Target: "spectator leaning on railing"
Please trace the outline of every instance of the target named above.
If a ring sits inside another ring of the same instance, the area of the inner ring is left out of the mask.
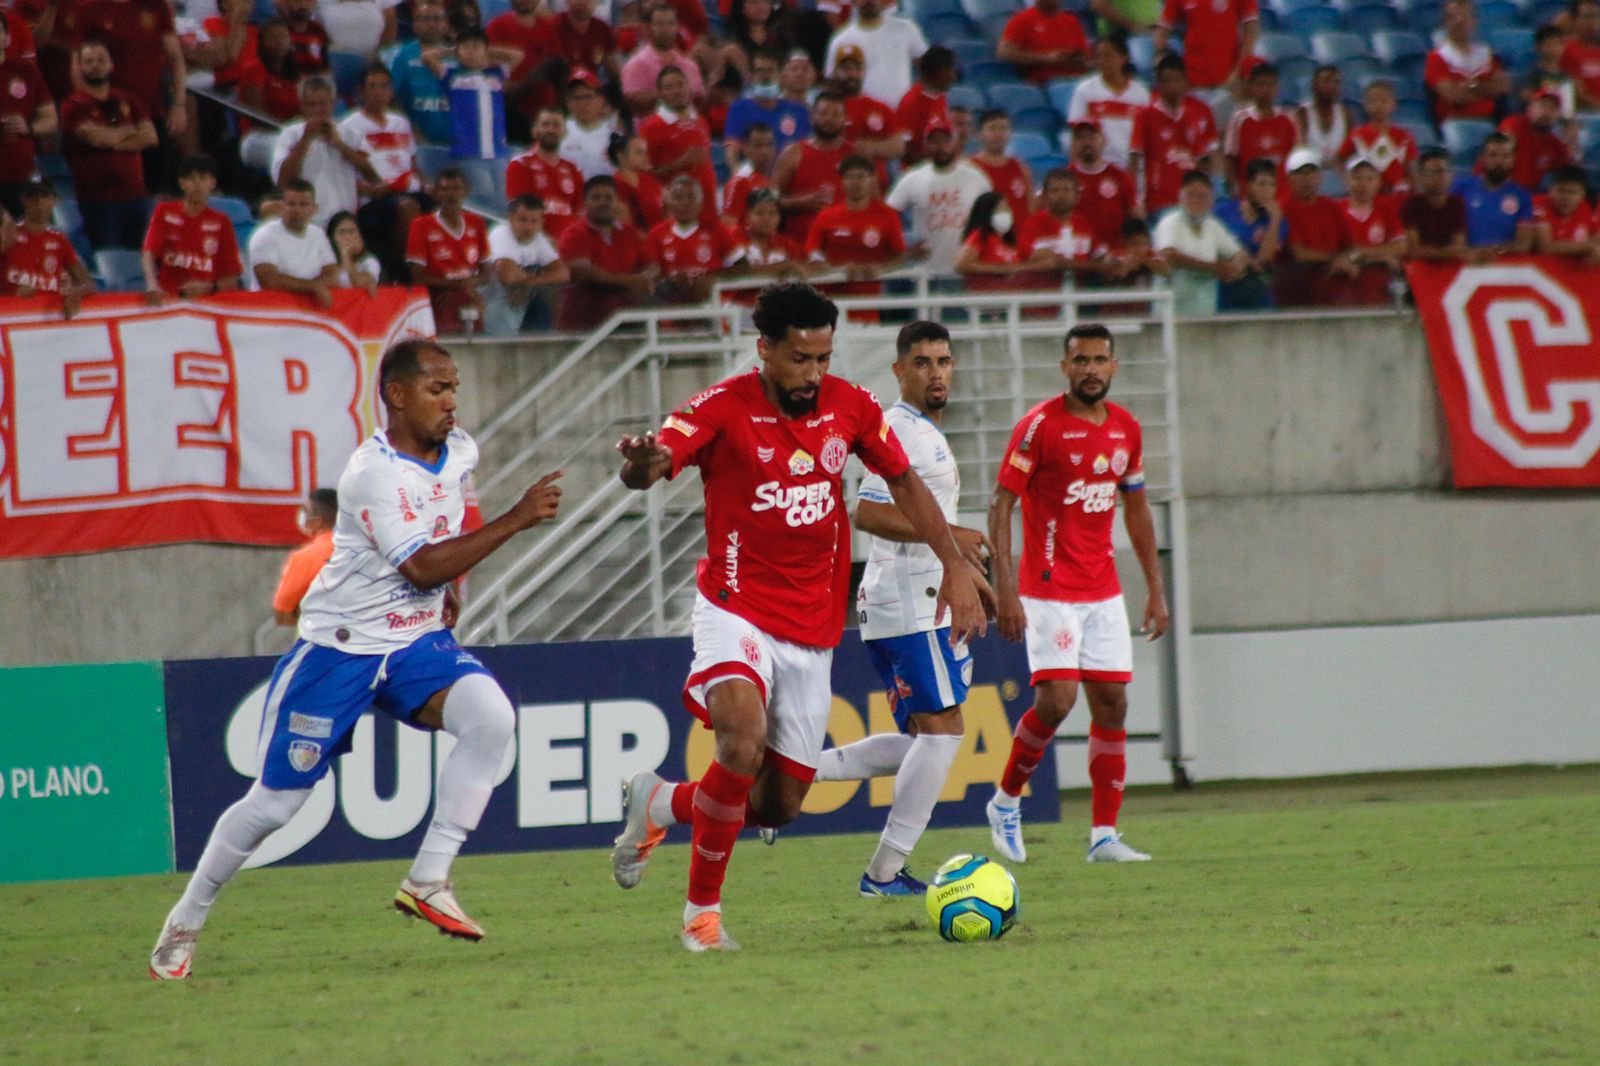
[[[1078,179],[1080,196],[1077,212],[1088,226],[1095,243],[1114,250],[1120,242],[1123,224],[1129,217],[1143,217],[1144,211],[1138,200],[1135,183],[1125,170],[1103,159],[1105,138],[1096,119],[1083,119],[1074,124],[1071,131],[1072,161],[1068,167]]]
[[[899,213],[879,199],[875,165],[864,156],[851,155],[839,165],[839,178],[843,191],[843,201],[825,208],[815,217],[805,249],[808,258],[844,272],[852,281],[835,290],[847,295],[874,295],[882,289],[874,279],[903,265],[912,257],[906,245]]]
[[[64,317],[70,319],[79,311],[83,295],[94,290],[93,283],[66,235],[50,225],[57,198],[48,183],[34,181],[23,192],[24,214],[13,241],[4,254],[3,279],[0,290],[5,295],[27,298],[39,295],[58,295],[62,298]]]
[[[1062,166],[1046,173],[1041,188],[1040,207],[1022,223],[1018,239],[1033,250],[1033,264],[1026,283],[1042,288],[1060,288],[1070,279],[1092,277],[1115,272],[1116,266],[1107,247],[1096,245],[1089,225],[1077,212],[1080,196],[1078,177],[1070,170]]]
[[[1417,167],[1418,191],[1403,202],[1400,214],[1407,238],[1406,253],[1408,258],[1423,260],[1466,261],[1470,256],[1467,241],[1466,202],[1451,191],[1452,171],[1449,152],[1442,148],[1431,148],[1422,152]]]
[[[230,218],[208,205],[217,185],[216,165],[209,157],[198,156],[187,159],[177,168],[177,180],[183,196],[177,200],[164,202],[155,208],[141,253],[147,304],[158,305],[167,297],[195,298],[240,288],[243,271],[235,231]]]
[[[492,287],[486,300],[491,311],[486,317],[486,331],[499,334],[551,329],[554,321],[555,288],[570,281],[570,271],[543,230],[544,202],[535,195],[521,195],[509,204],[507,222],[498,225],[489,233],[489,252]]]
[[[697,303],[706,301],[717,278],[742,260],[743,253],[738,241],[717,222],[705,223],[698,183],[688,175],[679,175],[669,184],[666,198],[669,218],[651,229],[646,241],[647,252],[662,274],[657,294],[665,301],[677,303]]]
[[[1542,254],[1575,257],[1591,268],[1600,264],[1600,227],[1588,202],[1587,176],[1582,166],[1568,165],[1557,169],[1552,175],[1548,193],[1534,198],[1535,249]]]
[[[1212,213],[1213,196],[1210,178],[1202,172],[1192,171],[1183,179],[1178,208],[1163,215],[1153,234],[1154,246],[1171,268],[1171,287],[1176,315],[1201,316],[1215,314],[1218,303],[1218,285],[1236,279],[1246,267],[1246,256],[1238,242]]]
[[[1501,256],[1526,254],[1532,246],[1532,197],[1530,192],[1511,180],[1514,153],[1510,138],[1502,133],[1491,133],[1484,141],[1479,154],[1479,172],[1458,177],[1450,190],[1462,199],[1466,208],[1467,243],[1472,248],[1474,261],[1484,263]]]
[[[1392,198],[1380,196],[1381,178],[1379,169],[1374,162],[1359,157],[1351,159],[1347,167],[1348,197],[1339,203],[1346,232],[1346,255],[1356,272],[1353,279],[1351,302],[1358,305],[1373,306],[1389,302],[1391,282],[1402,274],[1402,258],[1406,245],[1405,232]]]
[[[615,179],[603,175],[589,180],[584,187],[584,216],[581,224],[569,227],[557,245],[563,261],[568,265],[573,283],[562,292],[557,321],[558,328],[566,330],[590,329],[606,320],[613,313],[635,306],[649,297],[660,271],[648,258],[640,233],[621,219]]]
[[[1285,254],[1275,277],[1277,306],[1329,306],[1349,302],[1350,281],[1358,272],[1346,254],[1347,236],[1339,207],[1331,198],[1321,195],[1322,168],[1317,150],[1304,147],[1295,149],[1288,158],[1289,194],[1283,201],[1283,213],[1289,227]]]
[[[1272,275],[1276,264],[1287,240],[1288,229],[1278,192],[1278,167],[1271,159],[1256,159],[1247,168],[1241,196],[1217,204],[1214,214],[1240,244],[1246,256],[1240,276],[1221,285],[1219,292],[1219,311],[1259,310],[1273,307]]]
[[[738,232],[746,270],[754,275],[775,277],[793,274],[804,274],[810,269],[801,245],[779,232],[781,217],[776,192],[768,187],[753,191],[745,202],[742,227]]]
[[[14,215],[22,214],[22,191],[31,181],[36,162],[36,138],[51,138],[59,128],[55,104],[33,60],[22,57],[20,44],[11,39],[8,20],[0,18],[0,85],[6,88],[0,95],[0,204]]]
[[[356,216],[349,212],[339,212],[329,220],[326,230],[336,257],[338,271],[334,283],[336,287],[362,289],[375,298],[381,274],[381,267],[376,257],[367,252]]]
[[[482,218],[462,208],[471,191],[467,175],[451,166],[438,173],[432,191],[438,210],[413,221],[408,240],[407,255],[412,284],[428,287],[438,334],[481,333],[484,298],[479,289],[488,278],[489,256],[487,228]]]
[[[280,212],[278,217],[257,227],[251,237],[248,250],[253,278],[252,288],[310,295],[325,309],[332,307],[332,290],[337,280],[338,262],[326,233],[312,222],[318,212],[315,187],[304,179],[293,179],[280,184]]]

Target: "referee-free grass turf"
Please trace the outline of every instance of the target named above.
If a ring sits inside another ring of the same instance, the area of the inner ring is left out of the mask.
[[[0,1060],[33,1063],[786,1062],[1085,1063],[1600,1063],[1600,767],[1216,786],[1191,791],[1131,790],[1123,819],[1129,841],[1156,854],[1151,864],[1085,864],[1085,796],[1065,796],[1066,822],[1026,826],[1031,862],[1015,869],[1022,895],[1022,924],[999,943],[947,945],[929,927],[920,901],[860,900],[854,884],[875,842],[869,835],[780,839],[770,850],[747,834],[736,851],[727,896],[728,927],[747,950],[727,957],[687,955],[676,939],[688,848],[663,846],[641,887],[625,894],[611,883],[604,851],[464,857],[455,871],[463,900],[490,932],[480,945],[451,941],[388,910],[401,862],[247,871],[223,895],[202,938],[191,981],[159,985],[145,977],[147,951],[183,880],[179,875],[0,887]],[[912,864],[922,874],[952,852],[989,850],[986,829],[932,830]]]

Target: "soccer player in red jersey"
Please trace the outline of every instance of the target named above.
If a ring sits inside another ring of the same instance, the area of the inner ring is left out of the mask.
[[[1339,203],[1344,230],[1345,256],[1355,271],[1350,302],[1359,305],[1382,305],[1390,301],[1389,282],[1403,270],[1402,258],[1406,247],[1406,234],[1394,199],[1380,195],[1382,176],[1376,162],[1358,157],[1349,161],[1347,179],[1348,197]]]
[[[584,179],[578,167],[559,153],[566,130],[566,118],[557,108],[543,108],[536,116],[534,128],[534,145],[529,151],[512,159],[506,166],[505,184],[508,201],[529,194],[539,196],[545,203],[545,230],[554,242],[581,213]]]
[[[673,823],[693,825],[682,939],[689,951],[737,950],[721,923],[722,888],[731,852],[744,825],[782,826],[795,818],[816,772],[831,706],[830,659],[843,631],[849,576],[849,523],[843,501],[842,472],[852,452],[886,482],[895,504],[943,564],[939,618],[949,611],[953,644],[985,632],[981,576],[962,556],[935,498],[915,473],[873,394],[829,374],[837,306],[804,283],[777,283],[762,291],[754,313],[761,367],[708,388],[667,419],[661,432],[620,440],[623,484],[641,490],[698,465],[705,488],[707,554],[699,563],[693,626],[695,655],[684,689],[685,704],[716,734],[716,756],[700,781],[674,785],[649,772],[635,775],[628,784],[628,814],[612,855],[614,877],[624,889],[638,884],[651,852]]]
[[[1214,155],[1220,146],[1217,127],[1210,106],[1191,94],[1182,59],[1171,55],[1163,57],[1156,65],[1156,97],[1135,115],[1130,145],[1129,171],[1143,181],[1143,203],[1149,218],[1178,203],[1183,176],[1193,169],[1212,173]]]
[[[1442,9],[1443,40],[1426,58],[1423,75],[1425,84],[1433,100],[1435,114],[1439,121],[1455,118],[1492,118],[1499,98],[1511,90],[1511,78],[1487,45],[1476,40],[1477,16],[1473,0],[1447,0]]]
[[[1247,82],[1248,104],[1237,109],[1232,115],[1224,139],[1224,150],[1231,167],[1229,177],[1233,188],[1242,190],[1248,165],[1256,158],[1269,158],[1279,165],[1280,184],[1287,179],[1284,165],[1290,153],[1301,140],[1301,133],[1291,111],[1277,106],[1279,75],[1275,67],[1263,62],[1252,68]]]
[[[1555,89],[1543,89],[1536,93],[1527,105],[1524,113],[1509,115],[1500,124],[1499,131],[1512,138],[1514,153],[1511,181],[1531,191],[1539,188],[1547,175],[1558,167],[1576,162],[1571,146],[1556,130],[1561,106],[1560,94]]]
[[[844,199],[839,169],[846,157],[855,154],[853,143],[845,136],[846,116],[843,98],[837,93],[825,90],[816,97],[811,110],[812,136],[805,141],[790,146],[781,153],[774,169],[773,184],[780,196],[780,207],[785,213],[784,233],[797,240],[807,241],[818,212]]]
[[[1411,192],[1418,148],[1414,137],[1406,129],[1390,124],[1397,105],[1394,86],[1386,81],[1376,81],[1369,84],[1363,92],[1363,108],[1367,121],[1350,132],[1340,150],[1340,158],[1347,163],[1354,157],[1370,160],[1380,173],[1380,193],[1385,196],[1403,197]]]
[[[1258,30],[1258,0],[1166,0],[1153,34],[1154,51],[1159,54],[1165,50],[1171,34],[1180,23],[1184,24],[1183,45],[1184,62],[1190,82],[1198,88],[1232,87],[1238,83],[1255,46]]]
[[[701,200],[698,183],[690,175],[680,174],[669,186],[666,198],[670,218],[651,229],[646,241],[647,253],[661,270],[662,282],[660,297],[673,302],[703,302],[709,297],[712,284],[720,273],[739,262],[742,257],[739,244],[719,223],[705,224],[702,220]]]
[[[977,126],[980,148],[969,160],[989,177],[992,188],[1004,196],[1014,217],[1019,223],[1030,215],[1033,209],[1033,182],[1031,173],[1026,163],[1007,154],[1012,132],[1012,125],[1008,113],[999,109],[990,109],[979,114]]]
[[[1135,184],[1127,172],[1103,159],[1104,137],[1097,120],[1081,120],[1073,126],[1071,139],[1073,162],[1068,167],[1078,180],[1080,195],[1077,211],[1087,225],[1094,242],[1109,249],[1120,247],[1123,224],[1130,217],[1142,217],[1144,212],[1138,200]]]
[[[1069,390],[1034,407],[1015,428],[1002,462],[989,516],[1000,633],[1009,641],[1025,640],[1036,704],[1019,721],[1005,770],[987,810],[994,845],[1009,861],[1026,862],[1020,811],[1020,795],[1075,702],[1081,681],[1092,714],[1088,750],[1093,810],[1088,861],[1141,861],[1150,856],[1123,843],[1116,828],[1126,768],[1126,687],[1133,673],[1128,619],[1113,559],[1112,531],[1117,493],[1122,493],[1126,529],[1148,586],[1141,630],[1151,641],[1165,633],[1169,622],[1150,506],[1145,498],[1141,425],[1128,411],[1106,399],[1117,368],[1113,336],[1103,324],[1079,324],[1067,333],[1062,368]],[[1012,549],[1012,511],[1021,499],[1023,544],[1020,572]]]
[[[413,284],[428,287],[431,300],[438,334],[481,331],[484,303],[479,288],[488,276],[489,257],[486,226],[482,218],[462,208],[467,195],[467,178],[454,167],[442,168],[435,181],[433,195],[439,206],[437,212],[417,218],[411,225],[406,252]]]
[[[208,205],[217,183],[215,163],[208,157],[198,156],[181,163],[177,176],[183,198],[156,206],[142,249],[141,260],[145,279],[147,304],[159,305],[167,295],[190,298],[239,289],[243,270],[233,223],[227,216]]]
[[[24,217],[17,227],[15,240],[4,253],[0,294],[27,298],[41,294],[59,294],[63,301],[64,317],[70,319],[78,312],[84,294],[93,291],[94,285],[66,235],[51,225],[56,198],[50,186],[43,182],[33,182],[23,192]]]
[[[1548,193],[1534,197],[1535,248],[1540,254],[1572,256],[1582,259],[1589,266],[1600,265],[1600,223],[1588,202],[1587,176],[1582,166],[1568,165],[1557,169],[1552,176]]]
[[[1075,15],[1062,9],[1061,0],[1036,0],[1034,6],[1024,8],[1012,16],[1004,28],[996,50],[997,59],[1023,68],[1024,76],[1035,83],[1044,83],[1056,78],[1074,77],[1088,68],[1089,45],[1081,23]]]
[[[715,222],[717,215],[717,185],[712,154],[710,127],[705,118],[692,107],[689,82],[681,69],[670,65],[662,69],[656,80],[659,102],[654,112],[638,123],[637,132],[647,143],[653,175],[664,183],[680,173],[687,173],[696,178],[702,186],[702,209],[707,223]]]

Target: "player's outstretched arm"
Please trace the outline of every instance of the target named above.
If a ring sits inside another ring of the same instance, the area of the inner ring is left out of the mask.
[[[989,511],[989,535],[993,553],[991,570],[997,599],[997,619],[1001,635],[1009,641],[1022,641],[1026,628],[1026,617],[1018,594],[1017,568],[1012,547],[1012,516],[1018,497],[1005,488],[997,487],[994,492]]]
[[[1147,601],[1140,632],[1147,634],[1146,641],[1152,641],[1163,635],[1169,627],[1170,619],[1164,591],[1164,581],[1159,564],[1152,512],[1144,491],[1124,493],[1123,500],[1125,526],[1147,584]]]
[[[670,447],[660,442],[653,431],[640,436],[623,437],[616,446],[624,459],[619,475],[623,483],[631,489],[644,490],[671,473],[673,452]]]
[[[860,500],[857,505],[855,524],[858,529],[883,539],[899,543],[921,543],[922,539],[911,522],[897,506],[870,500]],[[981,570],[985,567],[992,551],[988,538],[982,531],[951,525],[950,530],[960,552],[970,562]]]
[[[944,568],[935,620],[942,621],[948,607],[953,641],[963,642],[987,632],[987,620],[982,597],[990,591],[982,575],[964,559],[936,500],[915,471],[908,468],[901,476],[885,479],[895,504],[917,532],[918,539],[931,547]]]
[[[455,579],[474,567],[517,533],[529,529],[556,516],[562,491],[557,482],[563,472],[557,471],[540,478],[507,512],[473,532],[421,548],[399,565],[398,570],[414,586],[421,589],[435,588]]]

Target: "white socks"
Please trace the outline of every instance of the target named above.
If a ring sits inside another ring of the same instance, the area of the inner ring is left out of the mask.
[[[816,781],[865,780],[874,777],[895,775],[911,749],[914,738],[901,733],[884,733],[871,735],[845,746],[824,751],[815,777]]]
[[[487,804],[516,722],[515,710],[497,683],[488,675],[474,673],[461,678],[450,689],[443,708],[443,729],[458,741],[440,769],[434,816],[409,874],[411,881],[424,884],[447,880],[452,863],[470,831],[477,827]]]
[[[910,741],[897,775],[894,801],[878,846],[866,873],[871,879],[881,882],[890,880],[902,867],[928,825],[933,809],[964,738],[958,735],[923,734],[913,738],[902,738]]]
[[[1020,796],[1011,796],[997,785],[992,802],[997,809],[1014,810],[1020,807]]]
[[[203,927],[209,911],[221,888],[235,876],[249,857],[269,835],[289,822],[309,797],[312,789],[272,790],[256,781],[243,798],[227,809],[219,819],[183,895],[166,920],[171,924],[196,931]]]
[[[673,793],[677,786],[674,782],[664,782],[649,799],[647,812],[650,822],[659,827],[667,827],[677,823],[672,811]]]

